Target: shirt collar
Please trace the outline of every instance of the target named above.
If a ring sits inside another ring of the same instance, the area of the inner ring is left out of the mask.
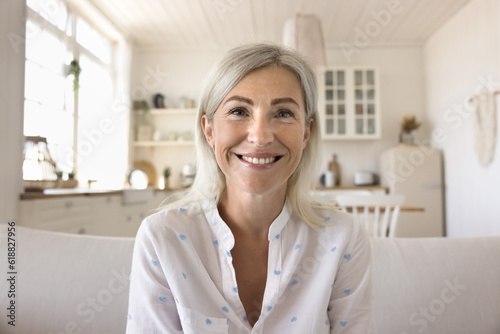
[[[281,232],[289,220],[291,215],[291,208],[289,203],[287,199],[284,205],[282,210],[278,217],[274,220],[269,229],[268,235],[268,239],[269,241],[277,237]]]
[[[218,237],[226,239],[231,245],[231,249],[234,245],[234,237],[232,233],[227,225],[220,216],[217,206],[214,202],[206,206],[205,216],[211,226]],[[269,229],[268,236],[268,240],[270,241],[274,238],[279,237],[279,235],[291,217],[292,209],[287,199],[281,212],[271,225]]]

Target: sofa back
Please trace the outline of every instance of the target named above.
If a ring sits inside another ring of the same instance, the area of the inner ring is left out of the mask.
[[[1,308],[0,333],[77,333],[102,334],[125,333],[127,318],[129,278],[134,238],[103,237],[68,234],[36,230],[17,226],[16,230],[15,271],[15,298],[6,298],[11,288],[10,282],[0,284]],[[380,334],[434,333],[500,334],[500,237],[464,239],[433,238],[407,239],[372,239],[375,319]],[[5,316],[11,300],[15,300],[15,332]],[[0,225],[0,242],[3,246],[7,240],[7,225]],[[7,257],[4,252],[0,257],[0,268],[7,268]]]
[[[101,334],[124,333],[127,319],[129,280],[134,238],[102,237],[61,233],[38,230],[17,226],[14,238],[16,242],[14,275],[15,281],[15,298],[7,298],[11,284],[0,284],[1,310],[0,333],[37,333],[46,334],[77,333]],[[15,328],[8,324],[9,318],[4,317],[11,300],[15,300]],[[0,244],[4,245],[7,240],[7,226],[3,224],[0,228]],[[7,267],[7,258],[3,245],[0,257],[0,266],[4,272]]]
[[[482,238],[420,238],[372,239],[374,292],[374,308],[378,332],[385,334],[432,333],[441,334],[496,334],[500,333],[500,237],[486,237]]]

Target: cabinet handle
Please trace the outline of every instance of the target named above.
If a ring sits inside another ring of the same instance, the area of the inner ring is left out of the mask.
[[[86,234],[87,233],[85,228],[80,228],[77,233],[80,234]]]
[[[66,201],[65,204],[66,209],[67,208],[71,208],[73,206],[73,202],[71,201]]]

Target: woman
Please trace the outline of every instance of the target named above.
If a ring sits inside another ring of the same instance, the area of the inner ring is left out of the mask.
[[[295,52],[271,44],[251,44],[231,50],[209,76],[201,97],[197,123],[198,175],[187,196],[145,219],[139,230],[135,246],[132,269],[127,333],[366,333],[375,332],[371,307],[370,251],[368,238],[364,230],[347,215],[326,204],[315,203],[309,196],[309,190],[313,187],[320,158],[316,86],[314,72]]]

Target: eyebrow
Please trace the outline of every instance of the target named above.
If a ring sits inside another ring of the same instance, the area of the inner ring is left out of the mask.
[[[271,105],[275,105],[285,103],[291,103],[296,105],[299,106],[299,104],[293,99],[289,97],[285,97],[283,98],[278,98],[274,99],[271,101]],[[254,104],[252,100],[241,96],[235,95],[226,100],[224,103],[225,104],[232,101],[238,101],[246,103],[253,106]]]
[[[224,104],[226,104],[232,101],[238,101],[246,103],[253,106],[253,104],[254,104],[252,100],[241,96],[236,96],[238,95],[231,97],[224,102]]]
[[[293,99],[289,97],[284,97],[286,98],[279,98],[272,100],[271,105],[275,105],[285,103],[291,103],[296,105],[299,106],[299,104]]]

